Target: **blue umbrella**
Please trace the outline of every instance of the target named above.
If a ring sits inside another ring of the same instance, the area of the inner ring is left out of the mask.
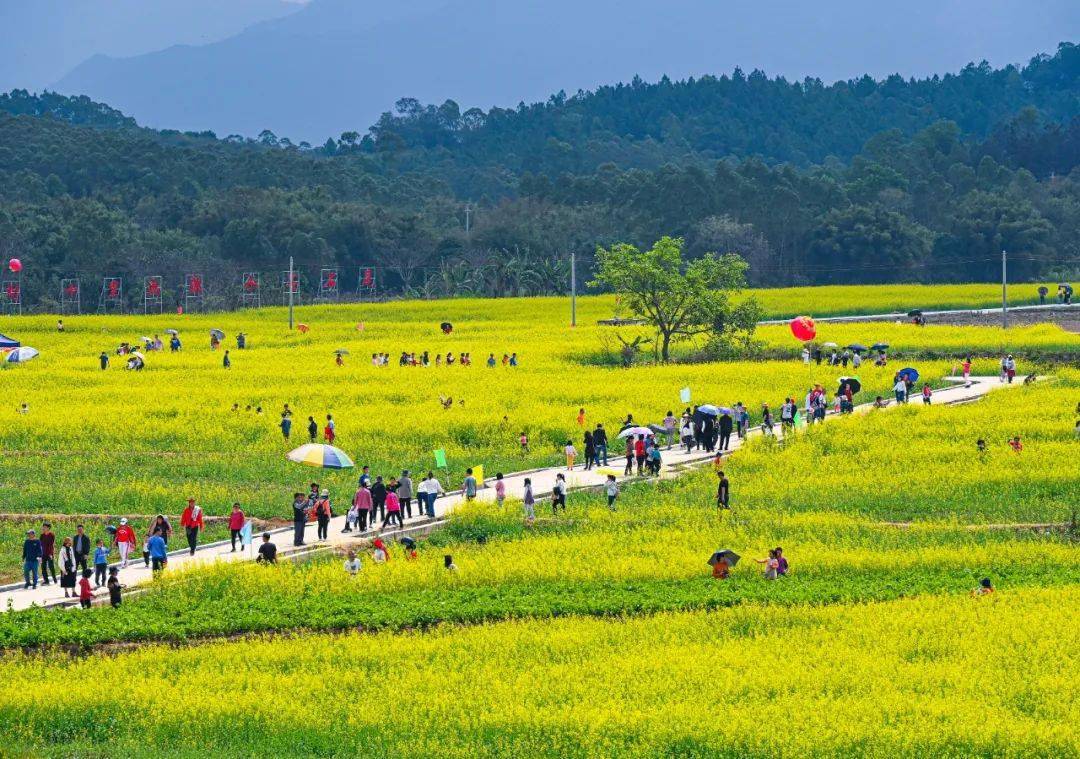
[[[902,369],[898,372],[899,376],[912,383],[918,382],[919,376],[919,372],[915,369],[910,367]]]
[[[720,409],[714,405],[706,404],[697,407],[697,411],[710,416],[718,416],[720,413]]]

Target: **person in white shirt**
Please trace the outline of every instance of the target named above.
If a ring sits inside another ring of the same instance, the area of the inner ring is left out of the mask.
[[[567,469],[572,471],[573,469],[577,453],[576,449],[571,440],[567,440],[564,451],[566,457]]]
[[[426,513],[429,518],[434,518],[435,514],[435,501],[439,494],[445,493],[445,490],[438,479],[429,471],[426,478],[420,482],[417,488],[417,493],[419,497],[423,502]]]
[[[558,473],[553,487],[552,496],[552,503],[553,515],[557,516],[560,505],[564,513],[566,509],[566,501],[567,485],[565,477],[562,473]]]
[[[907,386],[902,376],[898,376],[894,388],[894,392],[897,403],[907,403]]]
[[[361,562],[354,550],[350,550],[344,563],[344,570],[351,576],[356,576],[362,568]]]

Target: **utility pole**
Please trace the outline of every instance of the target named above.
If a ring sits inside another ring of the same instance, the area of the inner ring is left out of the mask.
[[[1007,307],[1007,253],[1005,249],[1002,250],[1002,325],[1003,329],[1008,328]]]
[[[289,296],[288,300],[289,304],[289,328],[291,332],[294,327],[294,314],[293,310],[294,302],[294,275],[294,264],[293,257],[290,255],[289,264],[289,269],[288,286]]]
[[[465,208],[465,228],[466,236],[468,237],[470,233],[470,225],[472,209],[471,208],[471,204],[467,204]]]
[[[571,326],[576,328],[576,253],[572,248],[571,253]]]

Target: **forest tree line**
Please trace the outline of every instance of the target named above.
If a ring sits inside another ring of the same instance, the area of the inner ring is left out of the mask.
[[[100,276],[138,277],[198,270],[233,282],[242,270],[280,271],[291,256],[305,268],[379,266],[392,289],[430,295],[513,295],[565,291],[572,251],[586,280],[596,248],[624,241],[645,248],[664,235],[684,237],[690,258],[709,251],[740,253],[751,265],[747,276],[753,285],[995,279],[1002,249],[1009,250],[1015,281],[1074,276],[1080,267],[1080,48],[1064,42],[1055,55],[1035,58],[1024,68],[973,65],[945,78],[791,82],[757,73],[650,84],[639,81],[515,109],[465,110],[451,102],[427,107],[407,98],[364,134],[348,132],[319,146],[295,144],[268,131],[254,138],[140,128],[124,114],[88,99],[16,91],[0,97],[0,255],[25,260],[24,298],[30,303],[58,293],[59,278],[79,274],[88,289]]]

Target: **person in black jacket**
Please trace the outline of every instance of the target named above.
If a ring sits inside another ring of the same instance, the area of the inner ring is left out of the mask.
[[[309,416],[308,432],[311,443],[315,443],[317,440],[319,430],[318,425],[313,416]]]
[[[726,411],[719,417],[719,450],[728,450],[730,445],[730,439],[733,428],[733,419]]]
[[[718,471],[719,480],[717,490],[717,509],[729,509],[730,489],[729,481],[726,477],[723,471]]]
[[[703,421],[702,428],[702,432],[703,444],[706,451],[711,453],[715,448],[717,439],[716,424],[713,417],[706,415]]]
[[[84,525],[78,524],[76,530],[76,534],[73,538],[73,549],[77,568],[84,570],[88,569],[88,557],[92,550],[90,538],[84,532]]]
[[[22,550],[23,569],[25,582],[24,588],[30,588],[32,579],[32,587],[36,589],[39,575],[39,564],[42,557],[42,546],[34,530],[31,529],[27,531]]]
[[[385,520],[385,507],[387,492],[387,488],[383,481],[383,477],[379,474],[376,478],[374,483],[371,488],[372,503],[371,516],[372,521],[374,524],[375,515],[378,514],[380,520]]]
[[[595,456],[597,463],[607,467],[608,463],[608,438],[602,424],[598,423],[593,433],[593,442],[595,449]]]
[[[306,527],[308,508],[308,500],[303,493],[295,493],[292,506],[293,510],[294,534],[294,546],[304,546],[304,535]]]

